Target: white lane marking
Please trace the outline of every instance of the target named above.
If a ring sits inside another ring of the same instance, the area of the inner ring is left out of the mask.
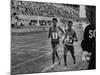
[[[16,47],[12,48],[11,49],[11,50],[18,49],[24,47],[28,47],[26,46],[30,47],[29,46],[31,47],[33,44],[34,46],[35,44],[34,43],[32,44],[31,45],[29,44],[28,44],[21,46]]]
[[[49,52],[47,51],[43,51],[39,50],[42,48],[38,48],[38,50],[34,49],[27,50],[29,51],[40,52]],[[24,51],[24,49],[20,49],[20,51]],[[19,55],[21,53],[19,52],[16,54]],[[21,48],[19,47],[15,49]],[[46,47],[41,47],[44,48]],[[24,47],[23,45],[22,47]]]
[[[11,48],[11,50],[18,49],[22,47],[30,46],[28,45],[30,44],[27,44],[23,46],[14,47],[16,48]]]
[[[30,59],[24,62],[23,62],[11,67],[12,69],[24,64],[29,62],[34,61],[44,56],[52,53],[53,52],[50,52],[46,53],[34,59]]]
[[[80,66],[82,67],[79,67],[79,70],[81,70],[84,66],[85,65],[89,63],[85,62]]]
[[[28,43],[27,45],[21,46],[19,46],[15,48],[11,48],[11,50],[22,47],[25,47],[29,45]],[[33,38],[31,37],[36,38],[38,37],[36,36],[40,37],[38,36],[42,37],[39,35],[44,35],[42,34],[38,34],[38,35],[32,36],[30,37]],[[30,36],[25,36],[23,37],[29,39]],[[19,37],[17,38],[22,38],[23,36]],[[24,43],[22,42],[16,42],[19,43]]]
[[[22,36],[23,35],[16,37],[17,36],[12,36],[12,38],[37,38],[38,36],[38,38],[42,36],[44,34],[37,34],[39,35],[34,35]]]
[[[43,69],[41,72],[45,72],[53,68],[58,64],[59,64],[59,61],[56,62],[56,63],[49,66]],[[68,69],[68,68],[63,66],[63,69],[61,68],[62,71],[64,71]],[[60,62],[63,62],[63,60],[60,60]],[[62,67],[61,63],[60,66]]]
[[[63,71],[67,71],[68,68],[66,66],[63,70]]]
[[[41,52],[47,52],[49,51],[45,51],[35,50],[37,49],[33,50],[34,49],[28,51],[30,51]]]
[[[49,66],[42,70],[41,72],[45,72],[50,69],[55,67],[59,62],[60,61],[56,62],[56,63]]]
[[[40,53],[44,52],[48,52],[48,51],[44,51],[36,50],[29,50],[29,52],[42,52]],[[17,52],[16,55],[19,55],[23,52]],[[20,50],[23,51],[25,50]],[[50,52],[51,51],[49,51],[49,52]]]

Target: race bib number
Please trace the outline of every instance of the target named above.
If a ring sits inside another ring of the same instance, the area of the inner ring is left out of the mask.
[[[52,35],[53,39],[57,39],[58,37],[58,33],[57,32],[53,32]]]
[[[72,37],[68,35],[69,36],[67,36],[65,41],[67,42],[65,43],[72,43]]]

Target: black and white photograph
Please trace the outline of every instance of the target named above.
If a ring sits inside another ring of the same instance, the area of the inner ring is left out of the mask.
[[[10,7],[11,29],[11,75],[26,74],[42,73],[57,72],[75,71],[88,70],[95,70],[96,68],[96,6],[94,5],[71,4],[63,3],[43,2],[30,1],[16,0],[15,0],[11,0],[10,5]]]

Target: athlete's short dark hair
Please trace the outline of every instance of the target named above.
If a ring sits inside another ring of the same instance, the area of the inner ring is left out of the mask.
[[[72,21],[68,21],[68,23],[74,23]]]
[[[53,18],[52,21],[54,21],[58,22],[57,18]]]

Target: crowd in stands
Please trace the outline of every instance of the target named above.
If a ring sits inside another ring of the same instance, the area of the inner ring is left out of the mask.
[[[15,19],[19,20],[18,17],[16,19],[16,15],[20,15],[20,14],[24,15],[28,15],[33,16],[31,15],[40,16],[49,17],[53,17],[57,16],[58,17],[62,17],[68,19],[69,18],[70,19],[74,19],[74,20],[78,18],[79,17],[78,10],[74,9],[75,7],[74,6],[64,5],[62,3],[62,7],[58,7],[53,5],[53,3],[49,3],[35,2],[27,1],[29,2],[25,1],[22,1],[12,0],[11,5],[11,17],[15,18]]]

